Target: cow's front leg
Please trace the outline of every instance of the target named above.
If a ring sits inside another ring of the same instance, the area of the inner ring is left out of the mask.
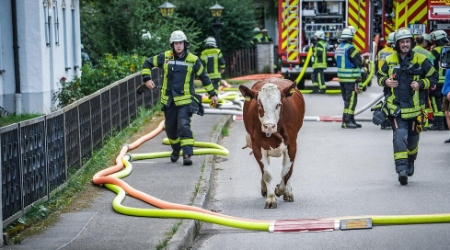
[[[267,151],[263,150],[262,152],[262,156],[261,163],[262,161],[264,167],[263,176],[263,182],[265,183],[266,187],[267,194],[266,197],[265,209],[274,208],[272,209],[277,208],[277,199],[274,192],[275,188],[275,184],[273,180],[273,175],[274,171],[272,166],[270,164],[268,153]]]
[[[292,174],[293,170],[293,163],[288,156],[286,152],[284,152],[283,155],[282,166],[281,179],[280,184],[276,185],[275,193],[278,197],[282,195],[283,195],[284,202],[285,201],[293,202],[294,198],[291,185],[290,182],[290,178]]]
[[[265,209],[276,208],[277,208],[277,200],[272,188],[267,188],[266,195]],[[264,182],[266,186],[271,186],[267,184],[269,184],[273,183],[272,179],[272,175],[268,172],[264,172],[263,177],[263,181],[261,182]]]

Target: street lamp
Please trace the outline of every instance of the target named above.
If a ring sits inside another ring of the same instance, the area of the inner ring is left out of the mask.
[[[165,3],[159,6],[160,11],[163,17],[171,17],[173,13],[175,6],[169,2],[165,2]]]
[[[215,29],[215,35],[218,47],[220,47],[220,29],[223,24],[219,20],[222,14],[224,7],[223,7],[216,3],[214,6],[210,7],[211,13],[214,18],[215,18],[215,23],[214,21],[213,26]]]

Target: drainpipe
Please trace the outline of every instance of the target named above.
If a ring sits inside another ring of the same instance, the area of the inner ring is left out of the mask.
[[[17,15],[17,11],[16,0],[11,0],[12,17],[13,33],[13,46],[14,62],[15,84],[15,113],[19,115],[20,113],[21,115],[22,105],[22,99],[21,86],[20,73],[19,50],[18,40]]]

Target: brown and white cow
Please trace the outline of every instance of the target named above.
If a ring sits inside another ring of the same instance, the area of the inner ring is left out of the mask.
[[[261,190],[262,196],[266,198],[265,208],[277,208],[277,200],[275,195],[279,196],[283,195],[284,200],[292,202],[294,198],[290,182],[290,178],[293,172],[293,165],[296,157],[297,145],[297,136],[299,131],[302,126],[305,112],[305,104],[303,96],[296,87],[295,83],[289,80],[277,78],[270,78],[257,82],[250,88],[243,85],[239,85],[239,90],[245,98],[243,113],[243,118],[247,134],[247,145],[242,148],[250,147],[255,158],[259,165],[262,174],[261,183]],[[274,179],[276,167],[270,165],[270,157],[279,157],[282,156],[281,180],[279,184],[275,183]]]

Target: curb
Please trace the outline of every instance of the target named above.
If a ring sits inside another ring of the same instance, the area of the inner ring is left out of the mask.
[[[192,206],[207,208],[210,197],[211,187],[212,185],[215,165],[216,155],[205,155],[203,164],[204,170],[199,178],[200,186],[198,191],[194,199]],[[176,232],[168,242],[166,248],[169,250],[177,250],[188,249],[193,243],[197,234],[201,227],[201,222],[196,220],[184,219]],[[232,120],[233,115],[227,115],[222,117],[209,142],[218,143],[222,138],[222,128],[228,125]]]

